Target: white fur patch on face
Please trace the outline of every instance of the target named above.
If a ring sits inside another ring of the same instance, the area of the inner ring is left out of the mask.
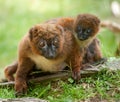
[[[76,40],[80,47],[81,48],[83,48],[84,46],[84,48],[88,46],[93,40],[96,36],[89,37],[89,38],[83,41],[79,40],[77,36],[76,32],[74,32],[74,36]]]
[[[82,41],[78,40],[78,42],[80,47],[86,47],[91,43],[94,38],[95,37],[90,37],[86,40]]]
[[[30,55],[30,57],[32,60],[33,62],[34,60],[34,64],[35,63],[37,68],[43,70],[43,71],[56,72],[62,70],[64,68],[66,67],[64,66],[68,65],[64,62],[65,58],[61,58],[53,60],[52,59],[48,59],[42,56],[38,55]]]

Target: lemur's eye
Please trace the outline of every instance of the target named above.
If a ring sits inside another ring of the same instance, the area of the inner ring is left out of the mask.
[[[83,30],[81,26],[78,25],[76,32],[80,34],[82,34]]]
[[[81,31],[82,29],[82,27],[78,26],[78,31]]]
[[[88,33],[91,33],[92,30],[89,28],[89,30],[88,28],[86,32]]]
[[[42,38],[39,42],[39,46],[42,47],[46,46],[45,45],[45,42]]]

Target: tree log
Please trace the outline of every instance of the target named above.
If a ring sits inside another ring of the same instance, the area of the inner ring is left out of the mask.
[[[65,70],[61,71],[57,73],[51,73],[53,74],[39,71],[35,72],[32,72],[28,78],[28,83],[39,83],[43,81],[49,81],[57,79],[63,79],[71,77],[71,71],[69,70]],[[114,70],[120,70],[120,59],[113,58],[109,58],[111,59],[108,59],[108,61],[102,64],[98,64],[93,66],[94,65],[89,65],[88,67],[81,70],[81,78],[86,77],[88,77],[92,75],[97,73],[103,69]],[[0,83],[0,87],[9,86],[13,86],[15,82],[2,82],[4,83]]]
[[[115,55],[118,56],[120,56],[120,24],[110,21],[102,21],[101,23],[101,27],[103,27],[107,28],[114,33],[116,39],[117,47]]]
[[[44,100],[36,98],[26,97],[28,98],[20,98],[8,99],[0,99],[0,102],[49,102],[46,100]]]
[[[102,21],[101,23],[101,27],[105,27],[112,31],[112,32],[116,33],[120,33],[120,24],[110,21]]]

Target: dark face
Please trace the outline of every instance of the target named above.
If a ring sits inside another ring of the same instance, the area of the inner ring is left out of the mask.
[[[61,50],[63,46],[64,38],[62,28],[55,26],[57,25],[48,24],[50,25],[46,24],[41,24],[43,25],[34,26],[36,27],[31,28],[29,32],[31,34],[29,34],[32,47],[34,51],[38,54],[43,56],[48,59],[52,59],[57,57],[61,52]]]
[[[82,41],[87,39],[91,36],[92,32],[92,29],[91,28],[83,27],[80,25],[79,25],[76,30],[77,38]]]
[[[40,38],[38,44],[38,48],[42,55],[47,58],[50,59],[55,58],[57,55],[58,50],[59,46],[59,41],[57,37],[53,38],[52,38],[45,40],[47,39]]]
[[[75,36],[80,40],[83,41],[89,39],[90,37],[94,37],[97,33],[99,29],[100,21],[96,16],[89,14],[81,14],[79,15],[78,15],[74,22],[74,26],[73,24],[74,28],[75,33],[76,31],[75,35],[76,34]]]

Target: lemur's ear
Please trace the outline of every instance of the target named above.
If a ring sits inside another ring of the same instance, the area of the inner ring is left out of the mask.
[[[29,33],[29,37],[31,41],[36,35],[37,37],[39,30],[39,28],[40,26],[36,25],[38,26],[32,26],[34,27],[30,28]]]
[[[62,32],[60,33],[64,35],[64,30],[62,26],[58,25],[56,27]]]

